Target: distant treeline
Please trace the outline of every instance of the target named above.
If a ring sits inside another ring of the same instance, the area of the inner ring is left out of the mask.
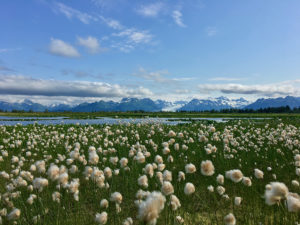
[[[280,107],[271,107],[256,109],[257,110],[251,109],[240,109],[234,108],[218,110],[208,110],[202,111],[200,112],[218,113],[300,113],[300,107],[291,109],[289,106],[284,106]],[[180,111],[183,112],[187,112],[185,111]]]
[[[284,106],[280,107],[271,107],[256,109],[257,110],[251,109],[240,109],[234,108],[217,110],[213,110],[193,111],[175,111],[179,113],[181,113],[179,112],[188,113],[196,113],[194,112],[203,113],[252,113],[300,113],[300,107],[296,108],[291,108],[288,106]],[[35,111],[31,110],[26,111],[24,110],[17,110],[13,109],[12,111],[2,110],[0,108],[0,112],[25,113],[32,113]],[[135,110],[131,111],[125,111],[128,113],[147,113],[146,111],[142,110]],[[99,111],[93,111],[93,113],[98,112],[108,113],[109,112]],[[157,111],[159,112],[151,112],[154,113],[166,113],[162,111]],[[61,111],[61,113],[63,112],[67,113],[71,113],[71,111]],[[47,109],[43,112],[47,113],[49,112]]]

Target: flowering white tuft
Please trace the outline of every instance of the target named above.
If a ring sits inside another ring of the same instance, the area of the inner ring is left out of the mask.
[[[121,204],[122,202],[123,197],[122,196],[119,192],[115,192],[111,194],[110,201],[112,201],[116,203]]]
[[[138,178],[138,185],[143,187],[146,188],[148,187],[148,179],[146,175],[144,175]]]
[[[180,171],[179,170],[178,176],[178,180],[179,182],[183,180],[185,180],[185,176],[184,172]]]
[[[147,164],[145,167],[145,173],[149,175],[151,177],[153,177],[154,173],[154,169],[152,164]]]
[[[103,225],[107,223],[108,215],[106,212],[102,212],[101,214],[99,213],[96,214],[95,218],[95,222],[101,225]]]
[[[243,178],[243,175],[241,171],[237,169],[232,170],[226,171],[226,178],[230,179],[234,182],[236,183],[240,182]]]
[[[299,187],[300,184],[299,183],[297,180],[292,180],[292,185],[296,187]]]
[[[207,161],[202,161],[201,164],[201,173],[205,176],[212,176],[214,174],[215,170],[213,163],[209,160],[205,160]]]
[[[290,192],[287,197],[287,207],[289,212],[299,212],[300,210],[300,196],[297,194],[296,193],[292,193]]]
[[[56,192],[52,193],[52,200],[55,202],[60,203],[60,199],[61,195],[59,192]]]
[[[254,169],[254,174],[257,179],[263,179],[264,174],[263,171],[262,171],[258,169]]]
[[[269,186],[268,184],[266,187],[264,198],[265,197],[266,204],[270,205],[274,205],[275,203],[279,203],[281,199],[286,199],[287,196],[289,192],[288,189],[284,183],[276,182],[271,182]]]
[[[173,211],[174,209],[174,211],[181,207],[181,205],[180,201],[175,195],[171,195],[170,200],[170,204]]]
[[[211,185],[210,184],[207,188],[209,192],[214,192],[214,187]]]
[[[164,195],[169,195],[174,193],[174,189],[172,184],[168,181],[164,181],[162,185],[162,186],[161,190]]]
[[[236,206],[239,206],[241,204],[242,198],[240,197],[235,197],[235,198],[234,202]]]
[[[176,133],[172,130],[170,130],[168,134],[168,137],[175,137],[176,135]]]
[[[179,224],[184,224],[184,219],[180,216],[176,216],[176,222]]]
[[[124,157],[122,158],[121,158],[119,162],[121,167],[121,168],[125,168],[126,167],[128,163],[128,159]]]
[[[165,170],[163,174],[163,180],[166,181],[172,181],[172,172],[168,170]]]
[[[252,182],[250,178],[246,177],[245,178],[244,176],[242,181],[244,185],[249,187],[252,186]]]
[[[35,194],[31,194],[27,200],[27,203],[30,205],[34,204],[33,203],[34,199],[38,198],[37,197]]]
[[[123,222],[122,225],[133,225],[133,219],[130,217],[126,218]]]
[[[100,202],[100,207],[103,208],[108,208],[109,204],[109,203],[106,199],[102,199]]]
[[[235,225],[236,224],[236,220],[234,215],[231,213],[227,215],[224,217],[224,223],[227,225]]]
[[[52,181],[54,181],[58,179],[60,171],[58,166],[56,165],[51,165],[48,170],[47,172],[48,174],[48,178]]]
[[[160,155],[156,155],[155,157],[155,161],[158,165],[159,164],[163,163],[163,159]]]
[[[191,183],[189,182],[185,184],[184,192],[186,195],[190,195],[194,193],[195,191],[195,186]]]
[[[225,188],[222,186],[218,186],[216,189],[219,195],[223,195],[225,192]]]
[[[147,223],[152,224],[150,225],[155,225],[160,212],[164,209],[164,206],[166,199],[160,192],[155,192],[155,191],[148,195],[147,199],[140,204],[139,203],[138,215],[138,219]]]
[[[62,184],[63,187],[66,187],[68,183],[68,176],[69,178],[68,173],[64,172],[65,173],[60,174],[58,180],[60,184]]]
[[[138,152],[136,156],[136,159],[139,164],[140,162],[140,164],[145,162],[145,157],[142,152]]]
[[[216,182],[222,185],[224,184],[224,176],[220,174],[219,174],[216,179],[218,181]]]
[[[37,188],[39,192],[43,191],[43,188],[47,186],[48,186],[48,180],[44,178],[35,178],[33,181],[33,186],[36,190]]]
[[[196,172],[196,168],[194,164],[190,163],[185,166],[185,172],[187,173],[191,173],[189,174],[194,173]]]
[[[104,174],[106,178],[111,178],[112,176],[112,170],[108,167],[107,166],[104,170]]]
[[[7,215],[8,220],[16,220],[20,217],[21,213],[21,211],[19,209],[15,208]]]
[[[93,165],[94,165],[98,164],[99,160],[99,157],[96,152],[95,148],[93,147],[94,149],[90,150],[92,146],[89,148],[89,163]]]

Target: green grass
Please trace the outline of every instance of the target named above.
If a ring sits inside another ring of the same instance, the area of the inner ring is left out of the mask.
[[[0,149],[8,151],[8,158],[4,157],[4,161],[0,163],[0,171],[5,171],[10,174],[19,165],[10,163],[12,156],[25,157],[21,170],[29,171],[30,165],[38,160],[47,159],[46,168],[58,158],[58,154],[64,155],[69,159],[69,152],[64,146],[72,146],[71,152],[76,142],[81,143],[81,153],[88,161],[88,150],[89,146],[101,147],[104,151],[114,148],[117,152],[99,153],[100,159],[97,167],[102,170],[107,166],[113,169],[120,169],[120,174],[106,180],[111,188],[107,189],[100,188],[90,180],[86,180],[83,173],[85,165],[75,160],[71,165],[67,165],[65,160],[55,164],[66,165],[69,169],[72,164],[78,166],[79,172],[69,175],[69,181],[73,178],[80,178],[79,201],[75,201],[72,194],[68,193],[64,188],[60,190],[62,196],[60,204],[53,202],[51,196],[54,191],[59,191],[56,187],[57,182],[49,181],[49,185],[40,193],[34,190],[38,197],[31,206],[25,202],[31,193],[24,187],[18,187],[11,192],[21,191],[20,198],[11,199],[15,207],[21,209],[21,217],[17,220],[17,224],[28,225],[33,223],[33,217],[39,215],[38,225],[85,225],[94,224],[95,213],[105,211],[99,207],[102,198],[109,199],[111,193],[117,191],[123,195],[122,210],[118,215],[114,205],[111,201],[108,210],[108,224],[120,225],[126,217],[132,217],[135,224],[145,224],[136,219],[138,210],[134,203],[136,193],[140,188],[137,183],[138,177],[143,174],[143,169],[147,163],[153,163],[155,155],[161,155],[166,165],[166,169],[172,171],[175,194],[181,201],[181,208],[174,212],[168,204],[169,196],[157,223],[167,225],[176,224],[175,217],[179,215],[184,218],[186,224],[223,224],[223,217],[231,212],[235,215],[238,224],[248,225],[266,224],[264,225],[293,224],[300,221],[299,214],[288,212],[283,201],[278,205],[270,206],[266,205],[263,196],[266,184],[275,180],[272,174],[276,174],[276,180],[285,183],[292,192],[299,193],[299,188],[291,186],[291,180],[299,180],[295,173],[294,156],[294,150],[300,150],[299,140],[300,134],[300,117],[284,117],[280,119],[263,120],[258,123],[245,120],[236,120],[225,123],[217,123],[210,121],[204,121],[173,126],[167,125],[153,124],[110,125],[111,134],[105,132],[106,125],[94,125],[90,126],[68,125],[45,126],[41,125],[15,126],[0,127]],[[229,197],[228,201],[216,192],[211,193],[206,189],[210,184],[217,188],[216,176],[232,169],[240,169],[246,177],[252,177],[252,187],[247,187],[240,183],[234,183],[226,178],[224,186]],[[170,130],[184,133],[184,138],[174,137],[176,143],[187,145],[189,149],[176,151],[174,145],[170,145],[171,154],[167,155],[162,154],[162,143],[171,140],[167,135]],[[138,149],[137,142],[146,148],[151,154],[143,164],[139,164],[128,156],[130,148]],[[211,160],[215,167],[215,174],[210,177],[202,176],[200,166],[202,160]],[[197,168],[197,172],[193,174],[186,174],[186,181],[177,182],[178,171],[183,171],[186,163],[193,163]],[[114,166],[109,161],[109,156],[128,157],[130,172],[126,171],[118,165]],[[2,196],[0,204],[0,210],[6,207],[9,213],[11,210],[5,202],[3,196],[7,191],[6,187],[11,181],[0,178],[0,192]],[[224,152],[224,144],[222,136],[227,128],[234,138],[228,146],[232,152]],[[196,188],[196,192],[190,196],[186,196],[183,190],[186,182],[192,182]],[[148,191],[160,190],[160,185],[157,179],[148,177],[149,183]],[[204,150],[207,144],[215,145],[218,152],[208,155]],[[264,179],[259,180],[254,177],[254,167],[264,171]],[[200,131],[207,133],[208,142],[198,142]],[[215,127],[219,140],[213,140],[213,133],[208,131],[211,125]],[[237,195],[243,198],[241,206],[234,206],[234,199]],[[148,142],[151,138],[157,146],[157,153]],[[22,145],[18,147],[10,146],[17,140],[22,140]],[[134,117],[128,113],[106,114],[111,115]],[[171,115],[179,117],[175,112],[164,114],[147,114],[149,116],[156,115]],[[29,149],[26,141],[36,142],[33,148]],[[47,177],[47,174],[31,173],[36,177]],[[207,114],[192,114],[196,117],[207,117]],[[30,114],[26,113],[27,116],[40,116],[49,114]],[[166,161],[169,155],[175,158],[173,162]],[[73,114],[77,116],[91,115],[95,116],[100,114]],[[88,143],[84,144],[82,136],[88,137]],[[3,217],[4,224],[14,224]],[[66,116],[66,114],[52,114],[48,116]],[[152,129],[156,132],[148,138],[148,135]],[[25,156],[28,151],[34,154],[30,157]],[[106,141],[111,141],[112,145],[105,146]],[[288,134],[280,139],[284,130]],[[188,142],[189,138],[193,138],[194,143]],[[272,172],[267,171],[267,167],[272,167]],[[122,144],[122,137],[128,137]],[[218,113],[210,116],[221,117]],[[134,114],[136,116],[142,116],[146,114]],[[180,114],[183,118],[188,114]],[[134,135],[139,133],[139,139]],[[256,113],[251,116],[259,117]],[[279,115],[267,114],[275,117]],[[61,134],[66,136],[60,139]],[[105,156],[108,160],[102,161]],[[281,154],[276,150],[281,149]],[[233,157],[228,159],[229,154]],[[14,175],[11,179],[18,177]]]
[[[300,114],[294,113],[288,114],[290,113],[216,113],[198,112],[200,113],[194,112],[189,113],[187,112],[151,112],[140,113],[130,112],[94,112],[90,113],[84,112],[26,112],[22,113],[4,112],[0,112],[0,116],[25,117],[68,117],[74,119],[81,119],[101,117],[107,117],[130,118],[137,118],[150,117],[173,118],[214,118],[218,117],[225,118],[245,118],[249,117],[249,118],[253,117],[264,118],[273,118],[278,117],[282,118],[291,117],[299,118]]]

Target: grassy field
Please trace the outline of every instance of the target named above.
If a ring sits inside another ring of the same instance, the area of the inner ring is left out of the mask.
[[[75,225],[104,224],[124,225],[135,224],[185,224],[189,225],[200,224],[206,225],[213,224],[273,225],[284,224],[300,224],[300,197],[290,193],[299,193],[299,174],[296,170],[300,165],[300,117],[284,117],[281,113],[279,118],[256,122],[236,120],[225,123],[217,123],[210,121],[204,121],[173,126],[157,124],[97,125],[88,126],[74,125],[56,125],[0,126],[0,191],[1,195],[0,216],[3,224]],[[40,113],[12,114],[8,116],[98,116],[139,117],[147,116],[186,117],[187,114],[165,113],[135,114],[124,113],[104,114],[99,113],[89,114]],[[188,114],[195,117],[234,117],[239,115],[202,114]],[[246,116],[261,117],[279,117],[275,114],[252,114]],[[194,185],[195,191],[185,186],[188,182]],[[107,208],[104,200],[100,205],[102,199],[108,200]],[[230,212],[232,216],[223,220]],[[114,192],[120,193],[122,198]]]

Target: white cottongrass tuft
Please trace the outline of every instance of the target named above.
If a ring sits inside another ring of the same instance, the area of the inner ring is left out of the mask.
[[[242,200],[242,198],[240,197],[235,197],[234,202],[236,206],[239,206],[241,204]]]
[[[190,195],[194,193],[195,191],[195,186],[191,183],[189,182],[185,184],[184,192],[186,195]]]
[[[181,207],[181,205],[180,200],[176,197],[178,196],[172,195],[171,194],[170,200],[170,204],[173,211],[174,211]]]
[[[216,182],[222,185],[224,184],[224,176],[220,174],[219,174],[216,179],[218,181]]]
[[[59,171],[60,171],[58,166],[56,165],[51,165],[48,170],[47,172],[48,174],[48,178],[52,181],[54,181],[58,179],[59,175]]]
[[[250,178],[246,177],[243,177],[242,182],[244,185],[249,187],[252,186],[252,182]]]
[[[126,218],[123,222],[122,225],[133,225],[133,219],[130,217]]]
[[[299,183],[297,180],[292,180],[292,185],[295,187],[299,187],[300,184]]]
[[[224,217],[224,221],[225,225],[235,225],[236,224],[236,220],[234,215],[231,213],[230,213]]]
[[[296,193],[292,193],[290,192],[287,197],[287,207],[289,212],[299,212],[300,210],[300,196],[297,194]]]
[[[33,181],[33,186],[36,190],[37,188],[39,192],[43,191],[43,188],[47,186],[48,186],[48,180],[44,178],[35,178]]]
[[[100,207],[103,208],[108,208],[109,204],[108,200],[104,199],[103,198],[100,202]]]
[[[159,216],[160,212],[164,209],[164,205],[166,201],[166,198],[159,192],[157,192],[155,191],[148,195],[147,199],[140,204],[139,203],[138,215],[138,219],[152,225],[155,225]]]
[[[284,183],[278,182],[272,182],[268,185],[266,185],[265,196],[264,194],[266,204],[271,205],[273,205],[280,202],[282,199],[286,199],[286,196],[287,198],[289,192],[288,189]]]
[[[263,179],[264,174],[263,171],[262,171],[258,169],[254,169],[254,174],[257,179]]]
[[[142,175],[144,176],[140,176],[138,179],[138,185],[143,187],[146,188],[148,187],[148,179],[146,175]]]
[[[108,216],[107,212],[102,212],[101,214],[99,213],[96,214],[95,218],[95,222],[101,225],[103,225],[107,223]]]
[[[90,150],[89,148],[89,163],[93,165],[94,165],[98,164],[99,160],[99,156],[97,154],[95,149]]]
[[[169,195],[174,193],[174,189],[172,184],[168,181],[164,181],[162,185],[161,192],[165,195]]]
[[[179,224],[184,224],[184,219],[180,216],[176,216],[176,222]]]
[[[181,171],[179,171],[178,174],[178,180],[177,178],[178,182],[186,180],[185,179],[185,173]]]
[[[223,195],[225,193],[226,189],[222,186],[218,186],[216,189],[219,195]]]
[[[121,204],[122,202],[123,197],[122,196],[119,192],[115,192],[111,194],[110,201],[112,201],[118,204]]]
[[[191,174],[191,173],[195,173],[196,172],[196,168],[194,164],[190,163],[186,165],[185,168],[185,172]]]
[[[236,169],[232,170],[226,171],[226,178],[230,179],[234,182],[236,183],[240,182],[243,178],[243,174],[240,170]]]
[[[209,160],[205,160],[207,161],[202,161],[201,164],[201,173],[205,176],[212,176],[214,174],[215,170],[213,163]]]
[[[21,211],[17,208],[15,208],[7,215],[7,219],[10,220],[16,220],[20,217],[21,213]]]

